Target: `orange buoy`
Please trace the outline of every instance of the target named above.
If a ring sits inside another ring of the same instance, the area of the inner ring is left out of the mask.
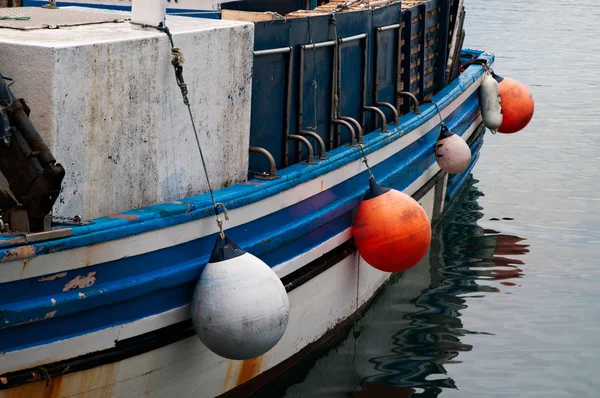
[[[534,113],[534,101],[531,94],[525,85],[513,79],[500,77],[494,73],[493,76],[499,84],[500,94],[502,106],[502,123],[498,129],[498,132],[508,134],[514,133],[519,131],[526,127],[532,118]]]
[[[379,186],[371,176],[370,187],[358,208],[352,230],[352,234],[360,254],[366,262],[375,268],[387,272],[395,272],[404,271],[414,266],[421,260],[428,250],[431,239],[431,226],[427,215],[419,203],[409,196],[399,191]]]

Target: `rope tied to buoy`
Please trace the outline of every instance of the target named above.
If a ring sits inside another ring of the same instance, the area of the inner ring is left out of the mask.
[[[374,179],[374,176],[372,172],[368,163],[368,159],[364,151],[364,145],[363,143],[359,143],[358,146],[362,154],[363,159],[362,161],[365,165],[369,174],[369,179]]]
[[[442,132],[443,128],[445,125],[440,108],[439,107],[436,102],[430,101],[424,101],[421,103],[429,103],[436,107],[437,114],[440,119],[440,123],[439,128],[440,130],[438,135],[440,135]]]
[[[172,35],[169,29],[166,25],[157,26],[138,24],[145,28],[154,28],[166,34],[169,40],[171,47],[171,52],[172,56],[171,63],[174,67],[176,80],[177,84],[180,89],[182,96],[184,105],[187,107],[190,120],[199,152],[210,195],[212,201],[217,225],[219,229],[220,238],[224,241],[225,237],[223,223],[220,215],[219,208],[222,209],[225,220],[229,220],[228,212],[224,204],[217,202],[214,194],[201,144],[192,111],[188,96],[189,92],[183,74],[183,65],[185,62],[185,56],[180,48],[175,47]]]

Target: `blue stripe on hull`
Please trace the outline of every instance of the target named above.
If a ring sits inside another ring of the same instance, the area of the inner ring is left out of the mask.
[[[6,352],[65,338],[120,324],[175,308],[189,303],[193,286],[211,250],[215,237],[211,236],[159,251],[68,272],[66,276],[59,279],[39,283],[36,278],[3,284],[0,290],[0,302],[3,308],[0,318],[0,351]],[[245,225],[231,229],[228,234],[242,246],[256,254],[272,266],[279,264],[309,250],[351,226],[353,211],[367,187],[368,174],[362,173],[330,189],[297,204]],[[404,150],[375,166],[373,170],[380,183],[402,191],[434,163],[433,148],[438,132],[437,127]],[[462,134],[478,116],[478,100],[476,92],[465,101],[446,123],[457,133]],[[68,292],[62,292],[65,283],[78,275],[85,275],[96,271],[96,282],[93,286]],[[44,334],[40,336],[38,320],[44,320]],[[44,319],[55,310],[51,319]],[[274,225],[280,226],[276,231]]]

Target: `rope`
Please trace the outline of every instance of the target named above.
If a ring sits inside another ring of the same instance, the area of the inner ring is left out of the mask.
[[[369,178],[372,179],[374,179],[374,175],[373,175],[369,165],[368,164],[368,159],[364,151],[364,144],[360,143],[359,142],[358,146],[362,154],[363,159],[362,161],[365,165],[369,174]]]
[[[167,26],[155,26],[141,25],[144,27],[152,27],[163,32],[168,36],[171,46],[171,50],[172,58],[171,63],[175,70],[175,75],[178,87],[179,87],[183,98],[183,102],[187,108],[201,160],[201,161],[206,178],[218,227],[219,227],[221,240],[225,238],[223,227],[223,223],[220,217],[219,208],[222,209],[226,220],[230,220],[229,219],[226,207],[221,203],[216,202],[205,159],[190,104],[188,97],[187,85],[185,82],[183,74],[183,64],[185,60],[183,53],[180,49],[174,46],[173,37]]]
[[[439,107],[436,102],[431,101],[427,101],[429,102],[422,102],[425,103],[430,103],[434,106],[436,107],[437,113],[440,119],[438,138],[440,134],[441,135],[442,130],[445,124],[442,116],[441,111]]]

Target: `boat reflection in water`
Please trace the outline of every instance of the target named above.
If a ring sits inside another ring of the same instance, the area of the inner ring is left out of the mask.
[[[435,228],[429,256],[416,267],[394,278],[362,318],[355,325],[344,341],[317,359],[304,364],[301,369],[295,369],[268,394],[292,397],[407,397],[436,397],[445,389],[455,389],[456,385],[443,365],[458,362],[457,358],[461,352],[470,351],[473,347],[460,341],[465,334],[489,334],[466,329],[461,320],[461,311],[467,307],[467,300],[498,291],[497,287],[488,286],[490,280],[495,280],[494,285],[516,286],[524,276],[522,256],[529,251],[522,238],[484,229],[476,223],[485,215],[477,201],[482,194],[476,186],[477,180],[470,178],[453,207]]]

